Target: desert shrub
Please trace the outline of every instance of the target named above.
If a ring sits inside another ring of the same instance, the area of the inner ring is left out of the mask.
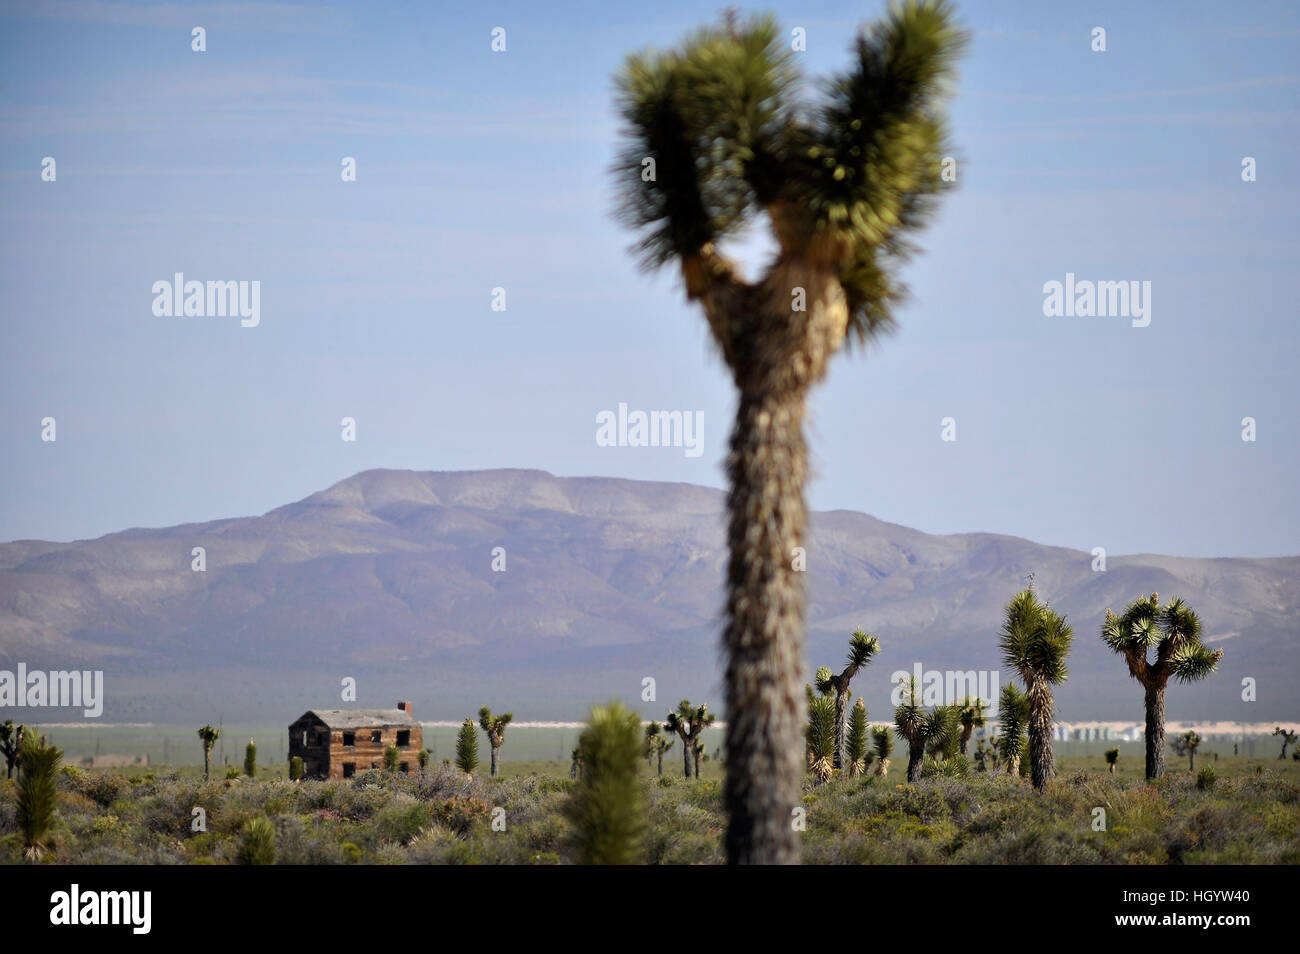
[[[1196,779],[1196,787],[1200,790],[1209,790],[1213,788],[1216,780],[1216,774],[1212,767],[1206,766],[1198,771]]]
[[[371,822],[371,828],[376,839],[381,842],[386,841],[406,845],[429,823],[431,815],[427,806],[407,796],[398,796],[394,801],[379,811]]]
[[[456,832],[463,834],[468,832],[479,822],[490,818],[492,807],[488,802],[476,798],[454,796],[435,803],[431,806],[432,817],[442,825]]]

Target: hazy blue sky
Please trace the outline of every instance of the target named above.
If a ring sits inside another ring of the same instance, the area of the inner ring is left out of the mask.
[[[0,538],[80,539],[119,529],[260,513],[367,468],[465,469],[503,466],[720,485],[733,393],[698,313],[684,303],[675,274],[640,275],[612,212],[610,166],[618,141],[610,78],[628,51],[674,42],[722,4],[138,4],[71,2],[3,5],[0,21],[0,412]],[[992,530],[1075,547],[1209,556],[1299,554],[1297,409],[1300,14],[1295,3],[1006,3],[958,4],[974,36],[952,111],[960,182],[907,276],[915,292],[898,332],[867,353],[838,357],[812,406],[813,506],[856,509],[932,532]],[[153,317],[151,285],[179,271],[192,279],[261,281],[261,322]],[[678,448],[598,448],[595,415],[622,402],[633,408],[704,411],[704,455],[692,460]],[[1042,285],[1073,271],[1080,279],[1151,281],[1150,327],[1115,318],[1045,318]],[[843,66],[855,26],[884,5],[794,2],[757,5],[808,31],[804,65],[811,76]],[[357,158],[358,182],[340,181],[341,157]],[[358,441],[340,440],[341,417],[357,418]],[[206,28],[207,53],[191,52],[191,27]],[[1257,158],[1258,182],[1241,181],[1242,157]],[[57,418],[57,443],[39,439],[44,416]],[[507,52],[490,51],[492,27],[506,28]],[[42,157],[56,157],[58,181],[41,181]],[[1106,28],[1107,52],[1090,50],[1092,27]],[[957,442],[940,441],[944,416],[957,419]],[[507,289],[507,311],[490,310],[492,287]],[[1257,419],[1257,442],[1240,439],[1245,416]]]

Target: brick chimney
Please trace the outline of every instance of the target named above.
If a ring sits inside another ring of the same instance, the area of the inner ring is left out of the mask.
[[[399,701],[397,704],[397,709],[404,712],[409,716],[413,718],[412,705],[410,701]]]

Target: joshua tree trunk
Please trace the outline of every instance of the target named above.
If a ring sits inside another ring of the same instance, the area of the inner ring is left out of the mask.
[[[1114,762],[1109,765],[1109,770],[1110,774],[1114,775],[1116,770],[1116,766]]]
[[[725,635],[728,657],[726,676],[727,717],[725,798],[730,821],[727,832],[728,857],[733,863],[788,864],[798,861],[798,837],[791,825],[791,812],[800,802],[799,780],[802,775],[800,733],[802,702],[799,677],[802,668],[804,596],[802,577],[792,568],[792,548],[805,544],[805,506],[803,496],[806,452],[802,430],[804,404],[802,392],[779,397],[741,392],[730,453],[728,620]]]
[[[1035,680],[1028,693],[1030,716],[1028,728],[1028,738],[1031,776],[1034,787],[1041,791],[1054,775],[1054,755],[1051,736],[1054,707],[1050,685],[1044,680]]]
[[[657,753],[657,775],[662,777],[663,771],[663,749],[659,749]]]
[[[887,758],[883,759],[878,759],[876,763],[875,775],[882,777],[886,775],[890,764],[890,759]]]
[[[684,736],[682,738],[684,765],[684,777],[688,779],[692,777],[691,760],[690,748]]]
[[[700,778],[700,772],[702,756],[702,752],[698,750],[693,753],[694,763],[694,771],[696,779]]]
[[[907,773],[907,781],[910,783],[919,781],[925,746],[924,740],[909,743],[909,759]]]
[[[1195,772],[1194,762],[1195,760],[1195,750],[1189,750],[1189,771]]]
[[[1164,709],[1164,697],[1165,687],[1161,685],[1151,685],[1146,688],[1145,697],[1146,721],[1146,758],[1145,771],[1147,780],[1153,780],[1162,776],[1164,771],[1165,727]]]
[[[205,780],[210,780],[210,749],[206,748],[204,750],[204,770]]]
[[[1007,760],[1006,765],[1006,774],[1013,776],[1019,776],[1021,756],[1017,755]]]
[[[959,741],[959,751],[962,756],[967,756],[968,743],[973,733],[973,726],[964,726]]]
[[[845,766],[846,738],[848,706],[851,693],[848,685],[837,692],[835,698],[835,721],[836,729],[833,768],[843,770]]]
[[[498,775],[499,757],[499,747],[493,746],[491,750],[490,776],[494,777]]]

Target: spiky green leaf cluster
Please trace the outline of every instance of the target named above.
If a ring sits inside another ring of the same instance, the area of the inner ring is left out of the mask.
[[[1027,684],[1041,683],[1058,684],[1067,677],[1068,671],[1065,662],[1072,645],[1073,631],[1064,618],[1038,599],[1030,588],[1017,594],[1006,607],[1004,621],[1000,636],[1000,645],[1005,663],[1015,668]]]
[[[866,768],[870,754],[868,750],[868,713],[863,701],[860,697],[850,712],[845,743],[845,768],[850,775],[860,775]]]
[[[835,725],[835,704],[832,698],[825,696],[813,696],[809,701],[809,716],[805,731],[808,769],[819,781],[825,781],[830,778],[833,768],[836,738]]]
[[[48,846],[48,839],[54,822],[57,799],[57,771],[62,751],[29,731],[24,733],[20,757],[22,770],[18,784],[16,804],[16,821],[18,831],[22,837],[25,857],[29,860],[39,860]]]
[[[1179,597],[1161,607],[1158,594],[1139,598],[1119,616],[1108,610],[1099,634],[1107,646],[1125,658],[1131,675],[1145,686],[1163,687],[1171,677],[1185,683],[1202,680],[1214,672],[1223,654],[1222,650],[1210,650],[1201,640],[1202,629],[1198,615]]]
[[[1000,734],[997,741],[997,750],[1000,760],[1009,761],[1018,758],[1023,752],[1027,744],[1027,729],[1029,718],[1029,704],[1028,697],[1013,681],[1003,687],[999,700],[998,718],[1000,729]]]
[[[471,719],[467,718],[463,723],[458,733],[456,744],[455,764],[462,772],[472,775],[479,765],[478,744],[478,738],[474,723]]]
[[[905,294],[888,276],[914,250],[908,236],[924,225],[946,185],[940,177],[940,161],[950,151],[942,105],[950,90],[955,61],[966,42],[946,0],[915,0],[894,6],[884,20],[859,34],[849,68],[825,82],[825,101],[815,106],[801,100],[805,88],[781,31],[770,17],[756,17],[742,24],[732,19],[692,35],[677,50],[631,55],[617,78],[618,107],[624,122],[624,145],[614,168],[624,220],[641,234],[639,249],[646,268],[697,255],[702,248],[742,229],[759,213],[778,210],[780,243],[803,249],[815,246],[834,264],[851,309],[850,339],[863,340],[891,325],[893,304]],[[647,158],[654,160],[654,181],[643,178]]]

